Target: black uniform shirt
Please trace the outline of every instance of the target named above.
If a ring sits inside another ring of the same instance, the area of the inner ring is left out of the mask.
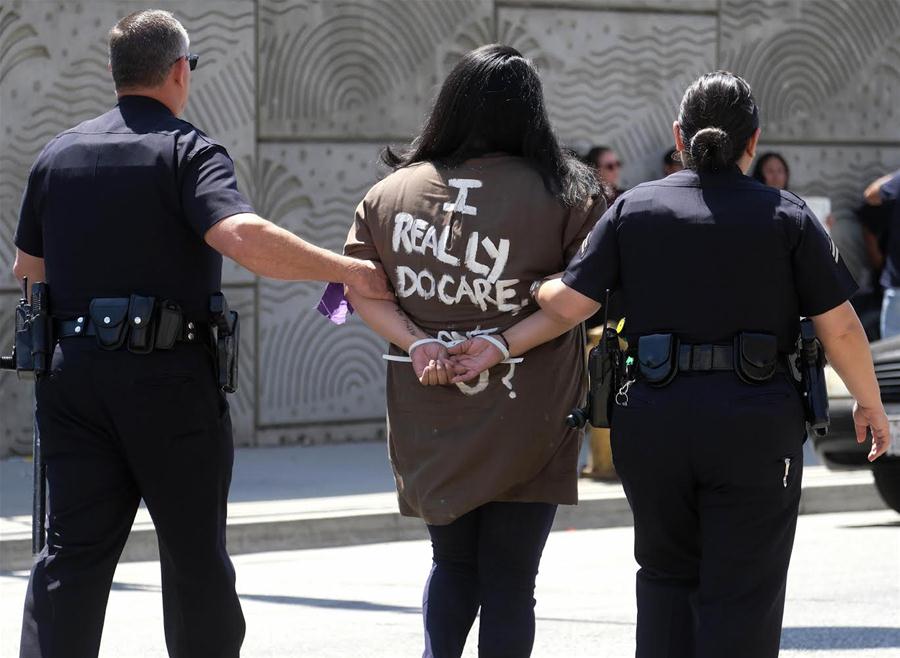
[[[175,117],[164,104],[145,96],[124,96],[114,109],[59,135],[46,146],[32,168],[24,197],[14,244],[25,253],[44,258],[54,316],[69,317],[85,314],[92,297],[124,297],[133,293],[178,301],[187,315],[204,321],[208,316],[208,296],[221,288],[222,257],[202,240],[205,232],[220,220],[237,213],[253,212],[252,206],[237,189],[233,163],[225,149],[190,124]]]
[[[889,213],[887,244],[885,266],[880,282],[884,288],[895,288],[900,287],[900,171],[897,171],[880,189],[880,194]]]
[[[625,300],[626,335],[631,339],[649,333],[674,333],[688,343],[728,343],[735,334],[745,330],[777,335],[781,352],[793,352],[801,316],[818,315],[843,303],[858,288],[827,234],[803,201],[789,192],[776,190],[741,174],[736,166],[728,172],[702,175],[689,169],[638,186],[621,196],[599,221],[562,278],[573,289],[597,301],[603,301],[605,289],[623,288]]]

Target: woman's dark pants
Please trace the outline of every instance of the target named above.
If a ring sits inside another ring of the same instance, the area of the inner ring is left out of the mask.
[[[433,567],[425,589],[423,604],[426,646],[423,658],[456,658],[461,655],[470,629],[480,608],[479,656],[483,658],[525,658],[530,656],[534,640],[535,622],[533,593],[541,555],[556,513],[556,505],[543,503],[492,502],[475,509],[448,525],[428,526],[433,548]]]

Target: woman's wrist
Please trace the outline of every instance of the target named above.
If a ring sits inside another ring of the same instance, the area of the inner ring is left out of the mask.
[[[509,342],[503,332],[499,332],[501,333],[496,334],[497,338],[502,341],[505,346],[508,351],[510,348]]]

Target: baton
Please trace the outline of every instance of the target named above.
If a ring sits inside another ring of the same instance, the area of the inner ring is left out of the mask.
[[[46,542],[46,469],[43,463],[41,452],[40,433],[35,414],[33,437],[33,496],[32,519],[32,552],[35,556],[42,551]]]

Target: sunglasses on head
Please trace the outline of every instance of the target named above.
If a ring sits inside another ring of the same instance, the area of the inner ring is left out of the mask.
[[[189,53],[178,58],[172,63],[177,63],[179,60],[184,59],[188,62],[189,68],[192,72],[196,69],[199,58],[199,54]]]

